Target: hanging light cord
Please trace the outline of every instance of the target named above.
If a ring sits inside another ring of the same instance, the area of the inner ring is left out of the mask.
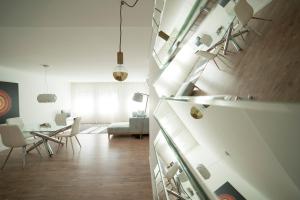
[[[48,94],[48,87],[47,74],[47,66],[43,65],[43,66],[45,70],[44,75],[45,81],[46,91]]]
[[[139,0],[137,0],[131,5],[125,1],[123,0],[121,0],[120,7],[120,18],[119,31],[120,35],[119,33],[119,52],[121,52],[122,38],[122,9],[123,5],[125,5],[132,8],[135,7]]]

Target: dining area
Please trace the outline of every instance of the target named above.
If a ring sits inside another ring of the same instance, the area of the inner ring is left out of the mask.
[[[40,158],[43,158],[42,153],[50,158],[54,156],[58,153],[60,149],[63,145],[67,146],[69,141],[72,148],[73,155],[74,153],[74,141],[81,149],[81,145],[77,136],[78,133],[80,133],[80,123],[81,119],[79,116],[67,121],[64,117],[63,122],[56,119],[54,123],[32,124],[24,124],[23,120],[19,117],[5,119],[7,124],[0,124],[0,132],[3,145],[9,149],[1,167],[1,170],[3,170],[7,164],[13,150],[16,149],[21,149],[22,167],[24,168],[26,164],[26,159],[27,155],[32,153],[32,151],[36,151]],[[54,149],[56,146],[56,150]]]

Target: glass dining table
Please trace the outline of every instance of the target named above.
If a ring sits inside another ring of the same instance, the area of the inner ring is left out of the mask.
[[[69,129],[71,129],[72,125],[72,123],[65,125],[60,125],[50,124],[50,126],[49,127],[37,125],[32,125],[26,126],[23,128],[23,132],[28,133],[29,133],[34,136],[41,138],[41,140],[34,145],[27,149],[27,153],[31,151],[36,148],[42,144],[44,144],[45,148],[46,149],[49,156],[50,157],[54,154],[52,149],[48,141],[50,141],[61,144],[64,144],[64,142],[60,141],[57,139],[52,136],[54,136],[61,132],[63,132]]]

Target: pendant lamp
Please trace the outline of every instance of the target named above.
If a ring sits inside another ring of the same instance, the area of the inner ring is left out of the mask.
[[[113,74],[114,79],[118,81],[122,81],[126,80],[128,76],[128,72],[126,68],[123,64],[123,60],[122,43],[122,7],[125,5],[132,8],[135,7],[135,6],[139,0],[136,0],[132,5],[127,3],[126,1],[122,0],[121,0],[120,5],[120,15],[119,32],[119,50],[117,53],[117,65],[114,69]]]
[[[47,74],[47,68],[49,68],[49,65],[42,65],[43,69],[44,67],[45,73],[45,79],[46,93],[38,94],[37,99],[38,102],[41,103],[52,103],[56,102],[57,98],[58,97],[54,94],[48,93],[48,89]]]

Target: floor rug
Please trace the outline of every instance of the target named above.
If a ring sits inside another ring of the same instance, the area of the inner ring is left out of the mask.
[[[106,134],[107,132],[107,130],[108,124],[81,124],[80,133],[83,134]]]

